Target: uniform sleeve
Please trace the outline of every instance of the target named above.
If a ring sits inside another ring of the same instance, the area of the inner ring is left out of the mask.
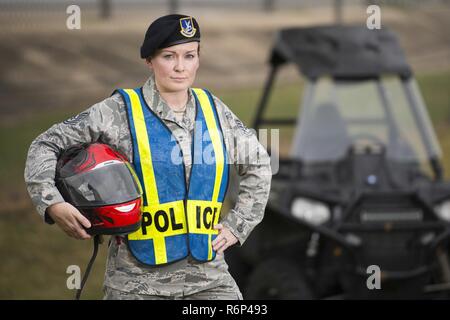
[[[235,205],[226,216],[222,219],[221,223],[228,228],[236,236],[239,241],[239,245],[242,245],[256,225],[262,221],[269,194],[272,174],[269,156],[265,148],[261,145],[253,131],[247,128],[229,108],[218,98],[214,97],[215,101],[221,121],[222,129],[231,162],[240,178],[237,200]]]
[[[120,106],[123,102],[119,94],[114,95],[94,105],[85,111],[60,123],[54,125],[46,131],[38,136],[31,144],[29,148],[25,166],[24,176],[27,189],[33,203],[36,207],[38,212],[45,221],[50,224],[54,223],[50,217],[45,213],[48,206],[61,202],[65,202],[55,185],[55,172],[57,160],[61,152],[67,148],[76,144],[83,143],[90,143],[107,139],[109,144],[113,144],[120,139],[120,121],[122,121],[119,110]]]

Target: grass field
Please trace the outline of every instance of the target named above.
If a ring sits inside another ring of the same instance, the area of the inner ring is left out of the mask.
[[[86,241],[82,242],[69,239],[56,227],[50,227],[42,223],[27,196],[23,180],[23,173],[26,154],[29,145],[36,136],[54,123],[65,119],[81,110],[67,109],[48,114],[40,114],[22,123],[14,122],[0,127],[0,147],[2,151],[0,173],[0,255],[5,258],[0,265],[0,299],[71,299],[75,292],[66,289],[66,270],[69,265],[79,265],[83,272],[92,250],[92,242]],[[450,179],[450,71],[431,74],[419,75],[418,80],[443,150],[443,161],[446,172],[446,177]],[[230,91],[213,91],[226,102],[245,123],[250,124],[256,105],[261,93],[259,89],[242,89]],[[284,106],[286,114],[292,114],[298,104],[300,83],[282,87],[275,91],[271,101],[271,112],[282,112],[274,106]],[[83,296],[84,298],[95,299],[102,298],[101,290],[106,254],[106,244],[103,244]]]

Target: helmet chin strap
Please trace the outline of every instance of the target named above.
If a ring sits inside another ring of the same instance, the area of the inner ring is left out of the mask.
[[[100,234],[99,236],[98,234],[94,236],[94,248],[93,253],[89,262],[85,273],[83,276],[80,287],[77,291],[75,299],[80,301],[81,294],[88,277],[91,270],[93,264],[96,258],[100,241]]]

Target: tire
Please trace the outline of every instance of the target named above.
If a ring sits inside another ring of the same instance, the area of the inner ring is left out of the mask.
[[[247,285],[244,291],[244,299],[263,300],[309,300],[314,298],[310,288],[300,270],[293,262],[286,260],[279,260],[271,259],[258,265],[251,274],[248,279]]]
[[[242,256],[242,248],[234,247],[228,249],[225,253],[225,260],[227,263],[229,268],[228,270],[231,275],[234,279],[240,288],[244,288],[247,282],[247,279],[252,268]]]

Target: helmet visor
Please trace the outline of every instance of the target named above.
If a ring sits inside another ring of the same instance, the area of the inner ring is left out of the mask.
[[[101,206],[117,204],[133,200],[139,198],[141,194],[139,184],[130,168],[124,163],[117,162],[110,164],[66,178],[62,180],[70,197],[74,201],[73,205],[82,207]]]

